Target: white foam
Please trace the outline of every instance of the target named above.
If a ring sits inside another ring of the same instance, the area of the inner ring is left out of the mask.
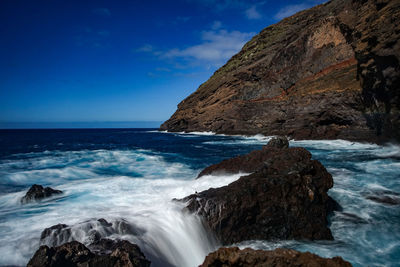
[[[381,147],[377,145],[370,143],[354,142],[345,140],[337,139],[335,140],[290,140],[291,145],[296,146],[304,146],[311,147],[319,149],[328,150],[342,149],[349,150],[372,149],[377,149]]]
[[[140,238],[130,235],[113,234],[110,238],[123,238],[137,243],[150,257],[157,255],[175,266],[198,266],[207,254],[218,247],[214,237],[204,229],[199,216],[182,212],[183,204],[171,201],[174,198],[182,198],[198,191],[202,191],[212,187],[220,187],[238,179],[242,174],[215,177],[208,175],[196,180],[197,170],[193,170],[180,163],[168,163],[160,156],[137,151],[110,151],[98,150],[81,152],[58,152],[58,161],[63,162],[68,166],[61,169],[45,169],[49,162],[37,158],[32,160],[43,169],[14,172],[12,178],[18,182],[30,180],[33,184],[38,180],[47,182],[64,192],[61,198],[24,205],[20,204],[19,200],[25,192],[10,193],[0,196],[0,213],[8,218],[0,223],[0,244],[1,264],[24,265],[38,247],[40,234],[43,229],[59,223],[78,225],[83,221],[95,218],[104,218],[109,221],[124,219],[146,231]],[[142,177],[120,176],[104,176],[96,171],[102,168],[110,169],[114,167],[138,173]],[[79,227],[74,227],[74,238],[85,243],[88,237]],[[76,156],[82,160],[79,162],[69,159]],[[70,172],[74,168],[85,171],[79,172]],[[20,254],[10,253],[10,249]],[[73,167],[65,162],[72,162]],[[53,182],[50,177],[56,177]],[[22,177],[19,181],[16,177]]]

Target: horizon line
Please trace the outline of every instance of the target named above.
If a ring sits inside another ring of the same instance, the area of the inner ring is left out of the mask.
[[[80,121],[72,122],[74,121],[66,122],[0,122],[0,129],[10,129],[8,130],[17,129],[108,129],[113,128],[117,129],[140,128],[159,128],[163,121],[147,121]]]

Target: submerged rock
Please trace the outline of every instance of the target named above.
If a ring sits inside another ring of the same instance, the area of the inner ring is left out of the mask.
[[[316,266],[339,267],[348,267],[352,265],[340,257],[328,258],[323,258],[308,252],[303,253],[290,249],[283,249],[279,248],[272,251],[254,250],[249,248],[242,250],[236,247],[229,248],[219,248],[216,252],[210,253],[200,267],[218,267],[222,266],[226,267],[235,266],[247,267],[260,266],[288,267],[291,266]]]
[[[115,241],[107,239],[103,239],[99,241],[102,250],[95,254],[91,252],[88,248],[81,243],[74,241],[55,247],[41,246],[36,252],[27,265],[29,267],[39,267],[80,266],[96,266],[100,267],[127,266],[131,267],[132,266],[145,267],[150,266],[150,261],[148,261],[138,246],[127,241]]]
[[[53,188],[48,187],[44,187],[41,185],[33,184],[26,194],[21,200],[22,203],[26,203],[39,200],[53,196],[53,195],[62,194],[62,191],[53,189]]]
[[[227,160],[205,169],[209,173],[221,171],[232,172],[246,171],[255,173],[242,177],[228,185],[220,188],[212,189],[191,195],[181,200],[187,203],[186,209],[191,212],[195,212],[202,216],[207,224],[223,244],[230,244],[246,240],[261,239],[265,240],[282,239],[333,239],[331,232],[327,225],[327,215],[333,208],[327,192],[333,185],[333,178],[319,161],[311,159],[311,153],[303,148],[293,148],[270,146],[266,145],[262,150],[254,151],[246,155]]]
[[[400,205],[400,199],[399,197],[389,196],[381,196],[369,195],[365,198],[375,202],[382,204],[391,205]]]
[[[381,190],[377,189],[379,190],[372,190],[368,192],[363,193],[363,196],[367,199],[373,201],[377,203],[388,205],[400,205],[400,193],[389,190]]]

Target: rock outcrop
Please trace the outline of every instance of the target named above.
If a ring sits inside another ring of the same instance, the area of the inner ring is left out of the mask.
[[[145,257],[138,246],[126,241],[115,241],[107,239],[102,239],[97,242],[98,244],[97,248],[99,249],[96,254],[92,253],[87,247],[77,241],[73,241],[56,247],[41,246],[34,255],[27,265],[29,267],[39,267],[80,266],[112,267],[117,266],[127,266],[131,267],[135,266],[142,267],[146,267],[150,266],[150,262]]]
[[[40,243],[42,245],[47,245],[52,247],[61,245],[73,241],[81,241],[91,249],[100,239],[115,235],[130,235],[139,237],[143,234],[144,230],[122,219],[114,220],[109,222],[102,218],[98,219],[88,220],[73,225],[59,224],[46,228],[41,232]]]
[[[400,0],[333,0],[326,3],[298,13],[266,28],[253,38],[206,82],[201,85],[195,92],[180,103],[177,110],[168,121],[161,125],[160,129],[171,131],[209,131],[228,134],[249,134],[286,135],[298,139],[332,139],[339,138],[353,140],[384,141],[390,139],[400,139]]]
[[[199,173],[198,178],[204,175],[208,175],[212,174],[216,175],[225,173],[232,174],[242,172],[246,173],[250,173],[256,171],[265,165],[269,161],[273,162],[278,165],[274,168],[279,169],[280,164],[291,164],[295,163],[291,160],[287,160],[289,154],[287,149],[289,145],[287,138],[283,137],[275,137],[270,140],[267,145],[264,146],[262,150],[257,150],[253,151],[248,154],[243,155],[228,159],[216,164],[211,165],[207,167]],[[281,170],[288,167],[282,166]],[[295,150],[291,149],[290,151],[294,152]]]
[[[53,189],[49,187],[44,187],[41,185],[33,184],[26,194],[21,200],[21,203],[28,203],[34,201],[36,201],[53,196],[53,195],[62,194],[62,191]]]
[[[228,267],[239,266],[243,267],[264,266],[284,267],[299,266],[315,266],[338,267],[349,267],[353,265],[339,257],[329,258],[323,258],[308,252],[303,253],[290,249],[281,249],[279,248],[272,251],[254,250],[249,248],[242,250],[236,247],[232,247],[230,248],[221,248],[215,252],[209,254],[206,258],[204,262],[200,267]]]
[[[260,151],[254,151],[247,155],[229,159],[205,169],[202,173],[247,171],[255,173],[242,177],[228,185],[220,188],[212,189],[191,195],[181,200],[187,203],[186,209],[191,212],[195,212],[202,216],[207,224],[223,244],[230,244],[246,240],[260,239],[264,240],[283,239],[334,239],[327,225],[327,215],[333,205],[326,192],[333,186],[333,181],[331,176],[319,161],[311,159],[311,154],[305,148],[290,148],[285,146],[277,147],[274,140]]]

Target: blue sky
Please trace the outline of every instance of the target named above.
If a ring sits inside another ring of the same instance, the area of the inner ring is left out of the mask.
[[[36,123],[142,121],[162,121],[168,119],[176,109],[176,105],[205,81],[253,36],[267,26],[298,11],[319,4],[321,0],[278,1],[224,0],[130,1],[16,0],[0,0],[0,124]]]

